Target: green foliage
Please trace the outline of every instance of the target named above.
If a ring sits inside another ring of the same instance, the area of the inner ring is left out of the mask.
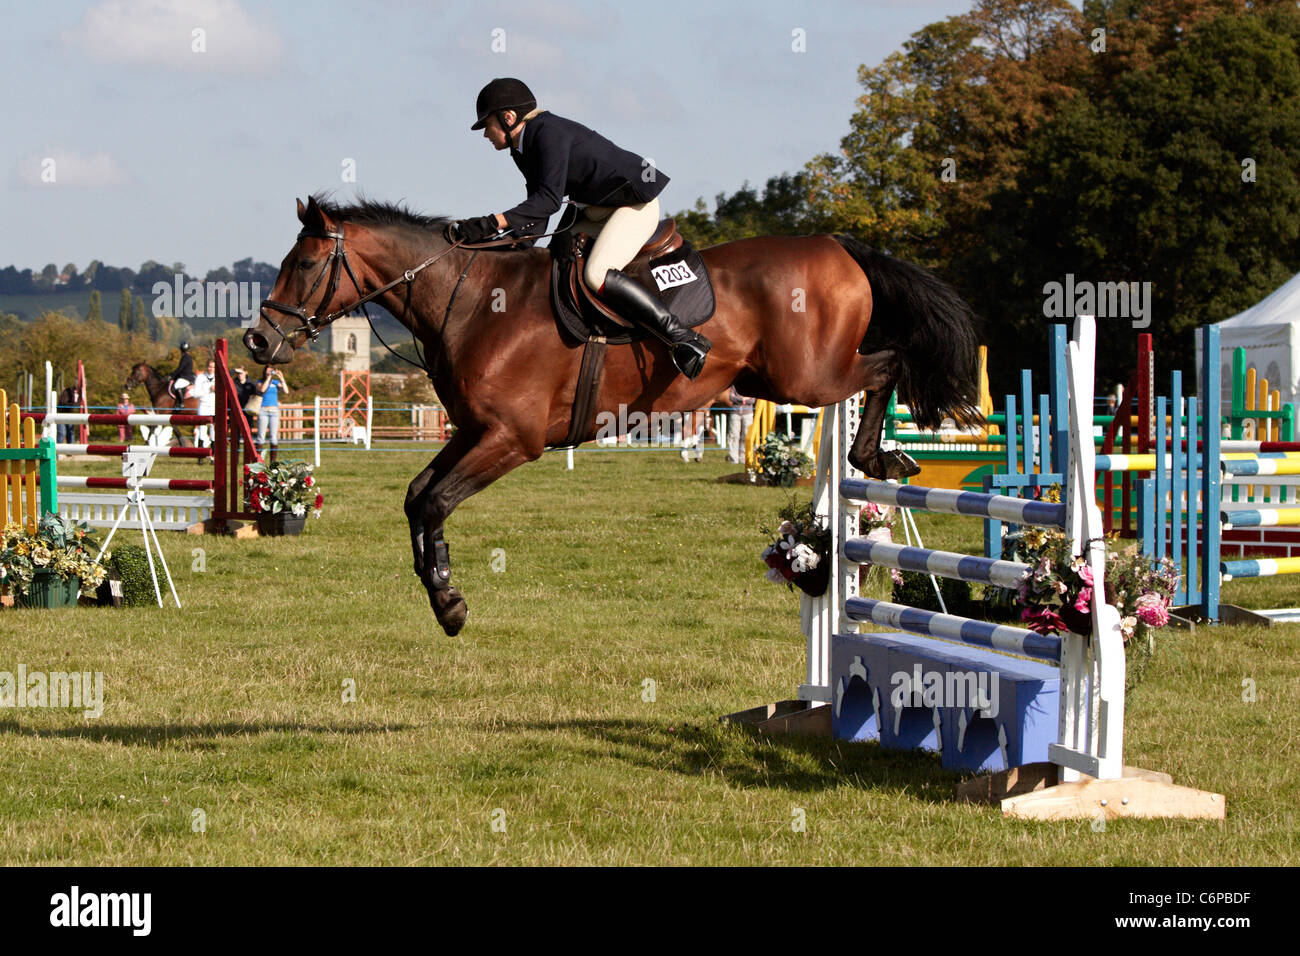
[[[103,321],[101,295],[98,290],[92,290],[90,294],[87,318],[88,321]]]
[[[120,294],[118,317],[118,327],[121,332],[130,332],[134,331],[132,324],[132,298],[129,289],[123,288]]]
[[[122,581],[122,606],[158,606],[150,569],[149,557],[144,548],[138,545],[125,544],[115,547],[112,552],[111,562]],[[165,571],[157,556],[153,556],[154,569],[160,588],[167,588]]]
[[[916,572],[902,571],[902,582],[893,584],[892,602],[934,611],[942,611],[929,575]],[[975,613],[975,606],[971,594],[971,587],[968,582],[936,576],[948,613],[960,616],[970,616]]]

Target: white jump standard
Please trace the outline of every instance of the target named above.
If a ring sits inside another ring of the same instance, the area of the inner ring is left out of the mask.
[[[830,584],[823,598],[803,597],[802,622],[808,640],[807,679],[798,694],[810,707],[783,721],[817,727],[827,711],[836,735],[879,740],[882,746],[926,746],[940,751],[945,766],[1001,771],[966,782],[958,791],[963,798],[1000,800],[1004,815],[1038,819],[1141,817],[1224,818],[1223,796],[1174,785],[1166,775],[1126,768],[1123,763],[1125,655],[1118,610],[1104,602],[1105,549],[1101,515],[1096,503],[1092,414],[1095,323],[1091,317],[1078,317],[1066,357],[1069,397],[1069,467],[1063,504],[992,495],[899,485],[863,479],[847,462],[848,439],[859,415],[856,398],[824,410],[814,502],[831,529]],[[1048,634],[858,596],[860,562],[1002,587],[1017,587],[1030,567],[1025,564],[873,541],[857,536],[858,511],[862,501],[1058,529],[1069,535],[1074,555],[1084,555],[1095,580],[1090,634]],[[892,693],[900,675],[925,675],[942,688],[973,691],[964,699],[922,702]],[[904,634],[857,633],[859,622],[893,627]],[[1042,756],[1021,759],[1038,748]]]

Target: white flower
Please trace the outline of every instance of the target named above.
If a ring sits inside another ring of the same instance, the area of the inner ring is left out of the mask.
[[[797,573],[814,570],[820,564],[820,556],[806,544],[798,544],[791,553],[791,567]]]

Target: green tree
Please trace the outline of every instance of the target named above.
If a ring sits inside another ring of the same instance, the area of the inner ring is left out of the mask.
[[[129,289],[123,288],[121,291],[119,308],[118,323],[119,330],[123,332],[128,332],[132,331],[132,298]]]
[[[1251,304],[1293,275],[1300,258],[1300,122],[1293,104],[1300,100],[1300,14],[1292,4],[1204,20],[1176,43],[1157,49],[1149,68],[1114,77],[1114,85],[1073,101],[1034,138],[1018,187],[997,194],[987,219],[989,243],[960,267],[966,287],[982,311],[1007,317],[992,331],[1003,351],[1031,347],[1042,338],[1044,285],[1072,273],[1082,280],[1152,283],[1152,331],[1164,366],[1191,370],[1192,328],[1220,320]],[[1099,363],[1104,379],[1121,380],[1132,362],[1133,330],[1112,324],[1115,334],[1099,334]]]
[[[89,297],[88,316],[88,321],[103,321],[101,298],[99,290],[92,290]]]

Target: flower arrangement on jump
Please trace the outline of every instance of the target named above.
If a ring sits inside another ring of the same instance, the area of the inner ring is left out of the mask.
[[[249,505],[254,511],[273,514],[287,512],[296,517],[304,517],[310,508],[314,517],[319,517],[323,506],[323,497],[317,488],[312,466],[303,461],[290,460],[267,463],[256,463],[245,465],[245,482]]]
[[[1019,587],[1017,597],[1025,627],[1040,633],[1068,631],[1086,634],[1091,632],[1091,606],[1096,582],[1084,557],[1071,555],[1070,540],[1063,532],[1029,527],[1018,534],[1019,545],[1016,558],[1033,566]],[[1129,663],[1128,686],[1134,686],[1155,653],[1154,631],[1170,622],[1169,608],[1180,579],[1178,567],[1166,557],[1156,560],[1142,554],[1137,544],[1122,551],[1107,551],[1105,600],[1120,613],[1120,625]]]
[[[49,571],[67,582],[76,577],[81,581],[84,590],[93,590],[103,583],[107,573],[104,565],[96,562],[97,544],[90,535],[89,525],[83,521],[73,521],[48,511],[40,520],[34,533],[21,524],[10,524],[5,527],[0,545],[0,587],[16,597],[22,597],[30,591],[35,574]]]
[[[824,594],[829,583],[831,532],[816,513],[812,500],[801,506],[791,501],[777,513],[782,522],[775,531],[763,527],[763,532],[773,539],[760,555],[769,569],[766,575],[768,580],[792,588],[796,586],[814,597]],[[892,523],[897,509],[868,502],[862,507],[859,517],[859,534],[877,540],[892,541]],[[902,581],[899,572],[890,569],[895,581]],[[864,576],[869,566],[863,565]]]
[[[767,528],[760,529],[774,540],[762,551],[761,557],[769,569],[766,576],[769,581],[792,588],[797,585],[807,593],[817,596],[825,592],[829,579],[829,552],[832,531],[820,519],[811,500],[800,507],[792,500],[777,513],[781,521],[775,532]]]
[[[781,487],[792,487],[799,479],[812,476],[813,462],[811,457],[802,451],[799,441],[776,432],[770,432],[754,450],[755,467],[751,472],[751,480]]]

